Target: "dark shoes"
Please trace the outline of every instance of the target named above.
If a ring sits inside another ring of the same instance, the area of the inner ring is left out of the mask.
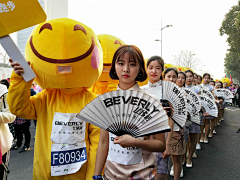
[[[30,150],[30,147],[26,147],[25,144],[19,152],[20,153]]]
[[[11,148],[11,150],[15,150],[21,147],[22,146],[17,146],[17,144],[13,144]]]
[[[240,129],[236,132],[239,133],[240,133]]]

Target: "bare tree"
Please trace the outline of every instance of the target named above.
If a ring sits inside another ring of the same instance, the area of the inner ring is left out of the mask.
[[[172,64],[181,66],[190,68],[195,69],[197,69],[197,67],[200,63],[200,60],[197,58],[196,58],[194,53],[190,50],[183,50],[177,55],[173,55],[173,59],[171,61]]]
[[[0,60],[3,64],[7,64],[8,66],[9,62],[9,58],[7,54],[5,53],[0,53]]]
[[[7,54],[4,49],[0,46],[0,63],[2,63],[4,65],[9,65],[10,63],[9,62],[9,58]]]

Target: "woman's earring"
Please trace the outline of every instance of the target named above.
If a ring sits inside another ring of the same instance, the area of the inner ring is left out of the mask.
[[[142,74],[140,72],[137,77],[137,78],[141,78],[142,76]]]

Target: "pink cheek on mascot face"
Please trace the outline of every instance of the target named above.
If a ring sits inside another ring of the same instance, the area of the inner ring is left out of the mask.
[[[99,52],[97,47],[95,44],[95,46],[92,53],[91,62],[91,67],[94,69],[98,69],[100,61]]]

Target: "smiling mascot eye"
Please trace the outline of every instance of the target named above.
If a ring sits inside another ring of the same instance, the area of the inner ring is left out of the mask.
[[[103,54],[101,46],[95,33],[87,26],[77,21],[66,18],[61,18],[59,19],[50,20],[39,25],[34,29],[30,36],[25,49],[26,60],[31,62],[32,68],[37,75],[36,82],[38,84],[44,89],[53,88],[64,88],[87,87],[91,87],[101,74],[103,66]]]

